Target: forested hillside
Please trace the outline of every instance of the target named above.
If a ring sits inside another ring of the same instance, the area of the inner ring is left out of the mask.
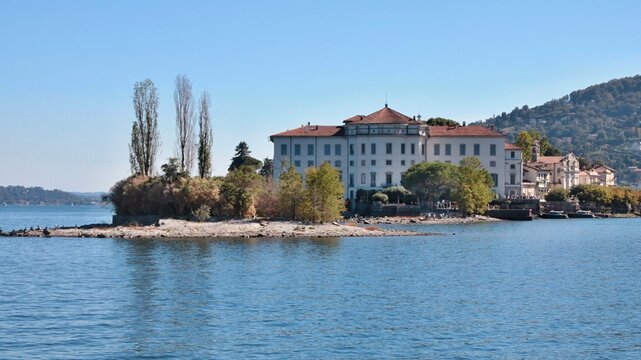
[[[95,199],[79,196],[59,190],[46,190],[40,187],[7,186],[7,187],[0,186],[0,206],[5,204],[10,205],[34,205],[43,204],[66,205],[72,204],[76,205],[83,204],[91,204]]]
[[[641,76],[637,76],[617,79],[573,92],[559,99],[552,100],[540,106],[530,108],[526,105],[486,120],[487,125],[492,125],[507,134],[512,141],[521,130],[535,129],[549,138],[550,142],[565,152],[572,151],[579,156],[592,160],[599,160],[618,171],[618,180],[629,181],[637,181],[629,167],[636,166],[641,167]]]

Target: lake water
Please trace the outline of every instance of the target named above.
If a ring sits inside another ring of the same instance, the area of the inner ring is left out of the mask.
[[[0,229],[7,231],[40,226],[40,227],[71,226],[91,224],[111,223],[113,212],[112,207],[107,205],[85,205],[73,206],[69,205],[51,206],[6,206],[0,205]]]
[[[641,358],[641,240],[639,219],[578,219],[443,226],[414,226],[418,229],[448,233],[444,236],[328,239],[158,240],[0,238],[0,358],[48,359],[53,358],[406,358]],[[32,216],[42,216],[41,208]]]

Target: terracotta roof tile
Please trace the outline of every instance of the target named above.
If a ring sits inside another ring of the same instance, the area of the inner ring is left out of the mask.
[[[343,121],[343,123],[350,123],[357,122],[361,121],[364,117],[364,115],[355,115]]]
[[[342,136],[344,132],[343,126],[336,126],[314,125],[307,125],[291,130],[286,131],[272,135],[270,137],[291,137],[289,136],[303,137],[307,136],[312,137],[321,137]]]
[[[421,124],[421,122],[415,120],[409,117],[386,106],[383,108],[373,113],[366,116],[358,115],[352,117],[344,121],[344,123],[363,124]]]
[[[478,137],[503,137],[504,135],[494,130],[481,126],[472,125],[468,126],[458,126],[454,127],[448,126],[430,126],[429,131],[430,137],[467,137],[471,136]]]
[[[537,161],[535,162],[546,164],[550,164],[559,163],[563,160],[564,156],[538,156]]]
[[[504,149],[507,150],[523,150],[520,147],[510,143],[505,143]]]

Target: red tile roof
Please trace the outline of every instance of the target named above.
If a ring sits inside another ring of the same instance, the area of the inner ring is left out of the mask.
[[[510,143],[505,143],[504,149],[507,150],[523,150],[520,147]]]
[[[336,126],[314,125],[307,125],[291,130],[286,131],[272,135],[270,137],[291,137],[289,136],[304,137],[306,136],[311,137],[321,137],[342,136],[344,132],[343,126]]]
[[[544,164],[552,164],[559,163],[563,160],[564,156],[538,156],[537,160],[536,162]]]
[[[503,137],[504,135],[494,130],[481,126],[472,125],[468,126],[458,126],[454,127],[448,126],[429,126],[429,133],[430,137]]]
[[[348,119],[344,120],[344,123],[349,124],[417,124],[417,125],[422,123],[415,120],[405,115],[390,108],[386,105],[385,107],[373,113],[366,116],[360,115],[356,115]]]

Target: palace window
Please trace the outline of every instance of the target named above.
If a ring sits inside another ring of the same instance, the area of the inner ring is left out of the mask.
[[[325,144],[324,147],[324,155],[327,156],[331,155],[331,145],[329,144]]]
[[[450,156],[451,154],[451,144],[445,144],[445,156]]]
[[[281,144],[281,154],[282,156],[286,156],[287,154],[287,144]]]
[[[403,143],[401,145],[401,154],[405,154],[405,151],[406,145],[407,144]]]
[[[493,173],[491,174],[490,174],[493,181],[493,187],[496,187],[498,183],[498,174]]]
[[[415,153],[415,144],[413,143],[411,144],[410,145],[410,152],[413,156]]]
[[[340,156],[342,153],[342,148],[340,144],[335,144],[335,154],[336,156]]]
[[[474,144],[474,156],[480,156],[480,144]]]
[[[386,143],[386,154],[392,154],[392,143]]]
[[[365,184],[366,182],[366,175],[365,173],[361,173],[361,184]]]
[[[361,145],[361,155],[365,155],[365,152],[366,146],[363,142]]]
[[[372,187],[376,187],[376,172],[371,172],[370,175],[370,186]]]
[[[301,151],[301,145],[299,144],[295,144],[294,147],[294,155],[300,155]]]
[[[386,165],[389,166],[393,165],[392,164],[392,160],[388,159],[386,161]]]
[[[490,147],[490,156],[496,156],[496,144],[491,144]]]
[[[459,148],[460,156],[465,156],[466,154],[466,144],[460,144]]]
[[[374,155],[376,154],[376,143],[371,143],[371,154]]]
[[[434,144],[434,155],[436,156],[440,156],[440,144]]]
[[[312,144],[308,144],[307,149],[307,154],[311,156],[312,155],[314,155],[314,145]]]

